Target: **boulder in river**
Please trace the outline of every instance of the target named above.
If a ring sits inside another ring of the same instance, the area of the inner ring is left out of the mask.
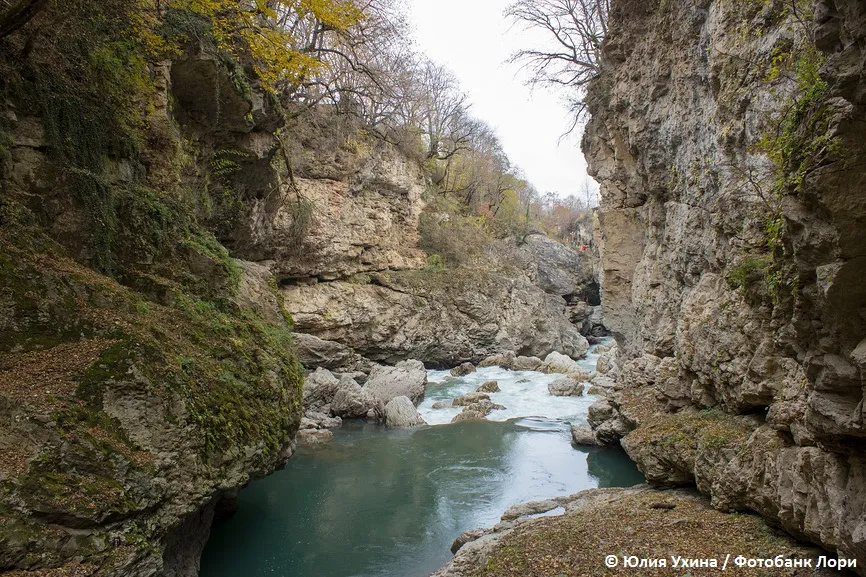
[[[571,358],[563,354],[556,352],[551,352],[545,359],[543,363],[537,370],[544,373],[552,374],[556,373],[570,375],[583,375],[589,373],[578,365],[578,363]]]
[[[599,446],[601,445],[591,428],[587,427],[574,425],[571,429],[571,432],[573,443],[578,446]]]
[[[582,396],[584,393],[584,385],[571,378],[565,377],[557,379],[549,384],[548,385],[548,389],[551,395],[560,397],[575,396]]]
[[[372,369],[365,385],[365,389],[386,405],[392,399],[399,396],[407,396],[414,404],[423,397],[427,382],[427,371],[423,364],[416,360],[408,360],[391,367],[387,366],[377,366]]]
[[[485,382],[476,389],[476,392],[487,393],[495,393],[501,391],[497,381],[493,380]]]
[[[383,411],[383,403],[375,396],[371,392],[357,384],[353,379],[346,378],[342,380],[331,404],[330,411],[332,415],[344,418],[365,418],[371,410],[377,410],[380,415]]]
[[[450,408],[454,406],[452,401],[445,401],[443,402],[437,402],[432,405],[432,408],[437,410],[439,409]]]
[[[490,398],[488,394],[479,392],[475,392],[473,393],[469,393],[460,397],[456,398],[452,401],[453,406],[467,406],[480,401],[485,400],[489,400]]]
[[[465,406],[462,412],[452,419],[452,423],[471,420],[484,420],[493,410],[504,410],[506,407],[494,403],[488,399],[480,399]]]
[[[534,371],[538,369],[538,367],[542,365],[543,361],[537,357],[518,356],[513,361],[510,368],[515,371]]]
[[[456,377],[461,377],[476,372],[476,367],[471,363],[467,362],[462,364],[459,366],[451,369],[450,374]]]
[[[455,423],[467,421],[473,421],[484,420],[487,414],[481,410],[477,410],[471,407],[467,407],[452,419],[451,423]]]
[[[338,389],[339,381],[330,370],[319,368],[307,375],[304,380],[303,389],[303,405],[305,409],[316,409],[330,403]]]
[[[384,407],[385,425],[390,428],[409,428],[426,424],[422,416],[419,414],[411,400],[405,396],[395,397]]]
[[[298,431],[297,436],[298,444],[311,446],[324,444],[330,442],[333,438],[333,434],[331,431],[324,429],[306,429]]]
[[[301,428],[304,429],[308,429],[312,428],[319,429],[336,428],[342,426],[342,419],[339,417],[331,417],[325,412],[331,410],[329,405],[321,411],[307,411],[302,419]]]
[[[479,367],[492,367],[496,366],[508,369],[512,368],[513,361],[518,357],[514,351],[505,351],[505,352],[487,357],[479,363]]]

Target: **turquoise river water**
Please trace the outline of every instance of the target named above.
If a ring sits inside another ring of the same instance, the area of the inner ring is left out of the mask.
[[[240,493],[238,513],[215,525],[202,559],[201,577],[424,577],[445,564],[452,557],[449,548],[455,537],[468,528],[492,526],[509,505],[570,494],[589,488],[631,486],[645,481],[634,465],[620,450],[574,448],[570,443],[569,424],[586,422],[586,409],[595,397],[555,398],[546,392],[552,376],[490,368],[457,380],[431,386],[419,410],[431,426],[408,430],[390,430],[367,423],[346,423],[329,446],[299,449],[285,469],[250,485]],[[490,397],[507,408],[491,415],[492,421],[448,424],[456,409],[432,409],[433,402],[462,395],[486,380],[497,379],[503,391]],[[448,373],[430,371],[430,381],[442,381]],[[593,354],[583,362],[594,365]]]

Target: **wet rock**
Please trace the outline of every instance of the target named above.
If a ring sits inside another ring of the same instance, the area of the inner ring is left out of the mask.
[[[588,409],[588,422],[590,426],[594,428],[600,425],[614,416],[614,408],[607,398],[601,398],[591,405]]]
[[[551,374],[555,373],[569,375],[576,375],[581,376],[588,375],[588,372],[581,368],[576,361],[567,356],[557,352],[552,352],[547,356],[542,364],[536,369],[540,372]]]
[[[383,412],[384,408],[382,401],[365,388],[363,388],[351,379],[345,379],[340,382],[337,391],[331,404],[330,410],[332,415],[344,418],[365,418],[371,410],[376,411],[380,414]]]
[[[307,411],[302,421],[301,426],[302,429],[309,428],[317,428],[321,429],[334,428],[339,428],[342,424],[342,419],[339,417],[330,417],[323,407],[323,412],[311,411]],[[327,406],[328,413],[330,410],[330,406]]]
[[[543,362],[540,358],[536,357],[517,356],[511,363],[510,369],[517,371],[536,371]]]
[[[485,382],[476,389],[476,392],[487,393],[495,393],[501,391],[497,381],[492,380]]]
[[[619,444],[620,440],[635,428],[636,424],[632,419],[620,412],[618,403],[608,395],[605,395],[590,406],[588,410],[588,422],[593,431],[595,438],[601,446],[614,446]]]
[[[451,423],[457,423],[467,421],[473,421],[484,420],[489,413],[482,410],[477,410],[471,407],[467,407],[452,419]]]
[[[580,446],[599,446],[601,445],[591,428],[575,425],[571,427],[571,432],[573,444]]]
[[[466,405],[462,412],[452,419],[453,423],[464,421],[479,420],[485,419],[492,411],[505,409],[505,407],[494,403],[487,398],[479,398],[476,400]],[[481,396],[487,397],[485,394]]]
[[[500,367],[508,369],[512,367],[513,363],[517,357],[515,351],[506,351],[502,353],[489,356],[480,362],[478,366],[483,368],[490,367]]]
[[[305,429],[299,431],[297,434],[297,439],[299,444],[309,446],[321,445],[330,442],[333,438],[333,434],[331,431],[324,429]]]
[[[462,363],[460,366],[451,369],[450,374],[456,377],[461,377],[476,372],[476,367],[471,363]]]
[[[316,409],[328,404],[332,401],[338,389],[340,381],[328,370],[323,368],[319,368],[307,375],[304,380],[303,391],[303,402],[305,410]]]
[[[385,425],[390,428],[410,428],[427,424],[418,412],[410,398],[403,396],[393,398],[384,408]]]
[[[548,384],[548,390],[551,395],[560,397],[573,396],[582,396],[584,393],[584,385],[575,380],[566,377],[558,379]]]
[[[481,529],[472,529],[463,532],[460,536],[457,537],[451,546],[450,551],[451,549],[452,554],[456,554],[463,546],[480,538],[489,532],[489,530]]]
[[[485,400],[489,401],[490,399],[489,394],[478,392],[473,393],[469,393],[460,397],[456,398],[452,401],[453,406],[467,406],[480,401]]]
[[[432,405],[432,408],[437,410],[439,409],[450,408],[454,406],[452,401],[445,401],[443,402],[437,402]]]
[[[427,382],[427,371],[423,364],[416,360],[407,360],[392,367],[382,366],[377,366],[372,369],[364,388],[384,404],[388,403],[392,399],[399,396],[406,396],[414,403],[419,401],[423,397]]]

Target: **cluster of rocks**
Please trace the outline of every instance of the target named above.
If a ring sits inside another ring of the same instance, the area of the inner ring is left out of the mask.
[[[303,395],[304,416],[298,436],[300,443],[315,444],[329,440],[333,436],[328,429],[341,426],[343,419],[354,419],[363,418],[383,422],[386,426],[396,428],[411,427],[426,424],[416,409],[416,403],[423,398],[427,383],[427,370],[420,361],[410,360],[391,366],[376,365],[369,372],[335,373],[320,367],[305,377]]]
[[[449,401],[434,403],[433,409],[440,409],[456,407],[463,407],[462,411],[451,420],[454,423],[465,421],[484,420],[492,411],[505,409],[504,406],[494,403],[490,398],[489,393],[501,392],[497,381],[492,380],[485,382],[477,388],[475,392],[466,394]]]
[[[495,403],[490,399],[488,392],[498,392],[500,391],[497,381],[487,381],[478,387],[474,393],[470,393],[457,398],[452,401],[451,406],[460,407],[464,407],[462,411],[451,420],[455,423],[464,421],[483,420],[493,411],[506,409],[503,406]]]

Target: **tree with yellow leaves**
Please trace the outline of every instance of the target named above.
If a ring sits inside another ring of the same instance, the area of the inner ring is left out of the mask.
[[[243,60],[249,60],[265,88],[273,92],[298,83],[320,70],[323,64],[320,55],[329,32],[346,30],[364,19],[364,12],[351,0],[176,0],[170,0],[164,4],[164,8],[191,12],[211,23],[210,31],[219,48]]]

